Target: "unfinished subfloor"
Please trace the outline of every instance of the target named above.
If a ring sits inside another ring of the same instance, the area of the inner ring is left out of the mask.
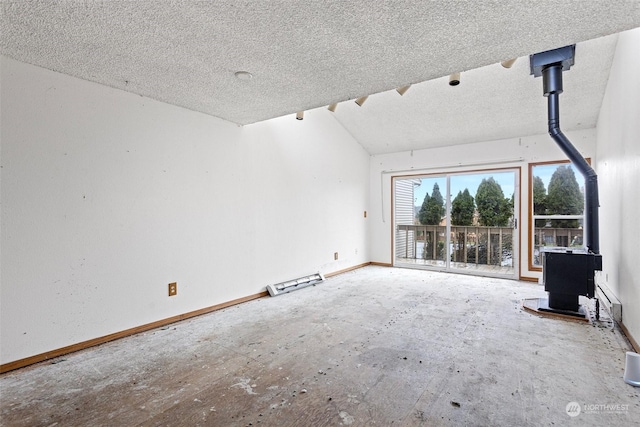
[[[545,296],[542,287],[537,284],[424,271],[371,266],[328,279],[325,283],[273,298],[266,297],[0,376],[2,426],[340,426],[421,426],[532,426],[545,425],[636,426],[640,417],[640,390],[623,382],[625,352],[631,349],[623,335],[605,318],[589,323],[540,317],[522,310],[521,299]],[[573,418],[566,413],[569,402],[579,403],[581,412]]]

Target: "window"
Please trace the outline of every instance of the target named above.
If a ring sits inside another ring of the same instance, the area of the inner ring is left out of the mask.
[[[529,225],[529,269],[535,271],[540,271],[542,264],[542,252],[547,249],[570,248],[580,249],[584,247],[584,233],[583,229],[585,200],[584,191],[584,178],[572,163],[566,161],[538,163],[529,165],[529,196],[530,200]]]

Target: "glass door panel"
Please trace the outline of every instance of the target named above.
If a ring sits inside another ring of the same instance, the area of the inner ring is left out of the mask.
[[[517,235],[516,231],[517,219],[514,215],[518,195],[517,186],[517,170],[497,170],[478,173],[460,173],[436,176],[423,176],[407,178],[394,178],[394,209],[395,255],[394,264],[399,266],[432,268],[450,271],[469,272],[474,274],[507,277],[517,277]]]
[[[475,271],[479,274],[506,276],[515,276],[514,250],[515,226],[517,221],[514,216],[517,193],[516,188],[516,171],[505,170],[477,173],[454,174],[450,176],[450,191],[451,209],[450,214],[452,245],[451,270]]]

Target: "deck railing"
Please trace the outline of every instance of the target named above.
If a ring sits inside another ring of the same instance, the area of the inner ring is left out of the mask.
[[[451,261],[476,264],[499,265],[503,266],[512,265],[513,251],[513,227],[454,226],[450,226],[450,241]],[[446,226],[424,225],[397,225],[396,254],[398,258],[433,260],[444,261],[446,256]]]
[[[533,265],[540,266],[542,265],[541,253],[547,248],[563,248],[574,249],[583,247],[583,228],[564,228],[542,227],[535,227],[534,231],[533,254]]]

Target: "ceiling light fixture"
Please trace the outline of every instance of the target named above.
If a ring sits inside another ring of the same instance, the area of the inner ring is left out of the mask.
[[[335,112],[336,109],[338,104],[337,103],[333,103],[328,106],[328,110],[332,112]]]
[[[518,59],[516,58],[515,58],[507,60],[501,62],[502,67],[507,68],[507,69],[512,67],[512,66],[515,62]]]
[[[405,94],[409,89],[411,86],[412,85],[408,85],[396,89],[396,90],[401,96]]]
[[[299,111],[301,112],[297,112],[296,117],[297,120],[303,120],[304,116],[304,111]]]
[[[449,85],[452,86],[456,86],[460,84],[460,73],[455,73],[449,76]]]
[[[246,81],[251,80],[253,76],[250,72],[244,71],[238,71],[234,73],[235,77],[239,79],[239,80]]]
[[[368,96],[362,96],[364,97],[357,98],[355,101],[356,104],[361,107],[364,103],[367,100]]]

